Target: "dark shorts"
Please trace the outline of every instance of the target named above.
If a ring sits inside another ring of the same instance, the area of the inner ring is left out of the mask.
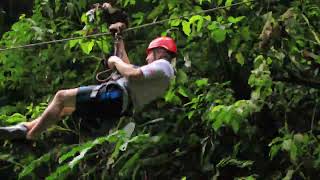
[[[86,86],[80,87],[77,93],[76,100],[76,113],[81,115],[82,117],[86,117],[91,119],[98,118],[107,119],[116,118],[120,117],[122,109],[122,93],[123,95],[122,89],[115,85],[110,85],[102,87],[95,98],[91,98],[90,95],[92,91],[96,86],[97,85],[93,85],[91,86]]]

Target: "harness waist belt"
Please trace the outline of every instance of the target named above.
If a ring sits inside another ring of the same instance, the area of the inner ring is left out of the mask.
[[[95,87],[92,91],[90,95],[90,98],[96,98],[99,91],[99,90],[105,86],[106,86],[107,89],[109,87],[107,86],[114,85],[118,87],[121,88],[122,92],[123,92],[122,95],[122,109],[121,114],[123,114],[128,109],[129,103],[129,95],[127,89],[115,81],[109,81],[105,83],[103,83]]]

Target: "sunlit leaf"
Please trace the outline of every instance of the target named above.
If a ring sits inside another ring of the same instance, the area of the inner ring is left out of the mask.
[[[82,42],[81,41],[80,46],[82,50],[85,54],[89,54],[91,52],[94,45],[94,41],[91,41],[87,42]]]
[[[208,79],[206,78],[202,78],[204,79],[200,79],[195,82],[198,87],[202,87],[208,85]]]
[[[285,151],[290,151],[290,149],[292,144],[292,140],[290,139],[286,140],[284,140],[282,144],[282,149],[287,150]]]
[[[218,43],[223,42],[225,40],[226,36],[226,31],[222,29],[216,29],[212,31],[212,36],[214,40]]]
[[[269,155],[270,159],[272,160],[278,153],[281,148],[281,146],[279,145],[273,145],[270,150]]]
[[[286,176],[281,180],[291,180],[293,175],[295,171],[291,169],[289,169],[286,174]]]
[[[245,60],[241,52],[238,52],[236,55],[236,59],[239,64],[244,65],[245,61]]]
[[[296,144],[294,142],[291,144],[290,151],[290,159],[295,162],[297,159],[298,152],[298,148]]]
[[[228,165],[231,166],[235,166],[241,168],[248,167],[252,166],[254,162],[249,160],[243,160],[235,159],[231,157],[227,157],[222,159],[221,159],[219,163],[218,162],[217,167],[222,168],[220,167],[224,167]]]
[[[23,115],[19,113],[15,113],[9,117],[7,118],[9,119],[4,120],[7,122],[5,123],[12,124],[16,124],[21,122],[25,122],[27,118]]]
[[[191,32],[191,27],[189,26],[191,26],[190,22],[184,21],[182,22],[183,32],[188,36],[189,36]]]
[[[87,148],[82,149],[79,155],[74,158],[72,158],[74,159],[67,164],[69,165],[71,169],[77,164],[78,164],[80,160],[84,158],[85,154],[91,149],[91,147],[87,147]]]
[[[188,97],[187,89],[181,86],[180,85],[178,90],[179,94],[180,94],[185,97]]]
[[[229,8],[226,8],[229,10],[231,8],[229,6],[231,6],[233,2],[233,0],[226,0],[225,5],[226,7],[227,5]]]
[[[179,26],[181,22],[181,20],[179,19],[175,19],[170,21],[170,25],[176,27],[174,26]]]
[[[79,40],[70,40],[69,43],[69,47],[72,48],[78,44],[79,42]]]
[[[235,18],[231,16],[229,16],[228,19],[229,22],[232,23],[237,23],[244,19],[246,17],[244,16],[240,16]]]

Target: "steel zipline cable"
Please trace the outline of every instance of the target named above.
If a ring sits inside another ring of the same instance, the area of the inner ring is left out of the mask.
[[[253,0],[247,0],[249,1],[245,1],[237,3],[236,3],[229,5],[217,7],[206,10],[201,11],[189,14],[190,15],[181,16],[173,18],[166,19],[154,22],[148,23],[141,25],[125,29],[123,32],[127,32],[143,28],[159,24],[162,24],[169,21],[184,18],[189,17],[194,15],[203,14],[211,12],[222,9],[231,8],[229,7],[237,6],[248,3],[253,2],[255,1]],[[110,32],[102,32],[104,33],[99,33],[83,36],[73,37],[61,39],[54,40],[36,43],[34,43],[23,45],[5,48],[0,48],[0,52],[10,50],[25,48],[27,48],[44,45],[58,43],[65,42],[67,41],[81,39],[90,38],[108,35],[112,35],[111,34]]]

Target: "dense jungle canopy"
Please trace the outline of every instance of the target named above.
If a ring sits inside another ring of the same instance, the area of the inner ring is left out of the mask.
[[[151,40],[162,35],[169,35],[176,40],[178,47],[178,55],[176,65],[176,76],[164,98],[158,100],[132,116],[126,116],[115,122],[110,130],[100,131],[101,124],[82,125],[80,117],[74,116],[68,117],[42,135],[39,140],[33,141],[22,140],[0,141],[0,179],[7,179],[205,179],[240,179],[244,180],[265,179],[318,179],[320,172],[320,123],[319,98],[320,76],[320,0],[314,0],[158,0],[119,0],[111,2],[113,6],[124,9],[129,14],[129,27],[170,19],[162,24],[133,30],[124,33],[127,51],[132,62],[138,65],[144,64],[146,47]],[[93,38],[86,38],[28,48],[0,51],[0,126],[10,125],[25,121],[29,121],[40,115],[48,104],[57,90],[77,87],[81,85],[96,84],[95,74],[102,69],[101,62],[102,54],[111,54],[113,40],[111,36],[106,35]],[[29,1],[0,1],[0,48],[5,48],[102,32],[108,32],[108,26],[98,14],[94,22],[89,21],[86,13],[94,3],[103,3],[98,0],[34,0],[33,4]],[[227,7],[204,13],[199,12],[221,6]],[[229,6],[236,3],[243,3],[236,6]],[[106,116],[105,121],[112,121]]]

